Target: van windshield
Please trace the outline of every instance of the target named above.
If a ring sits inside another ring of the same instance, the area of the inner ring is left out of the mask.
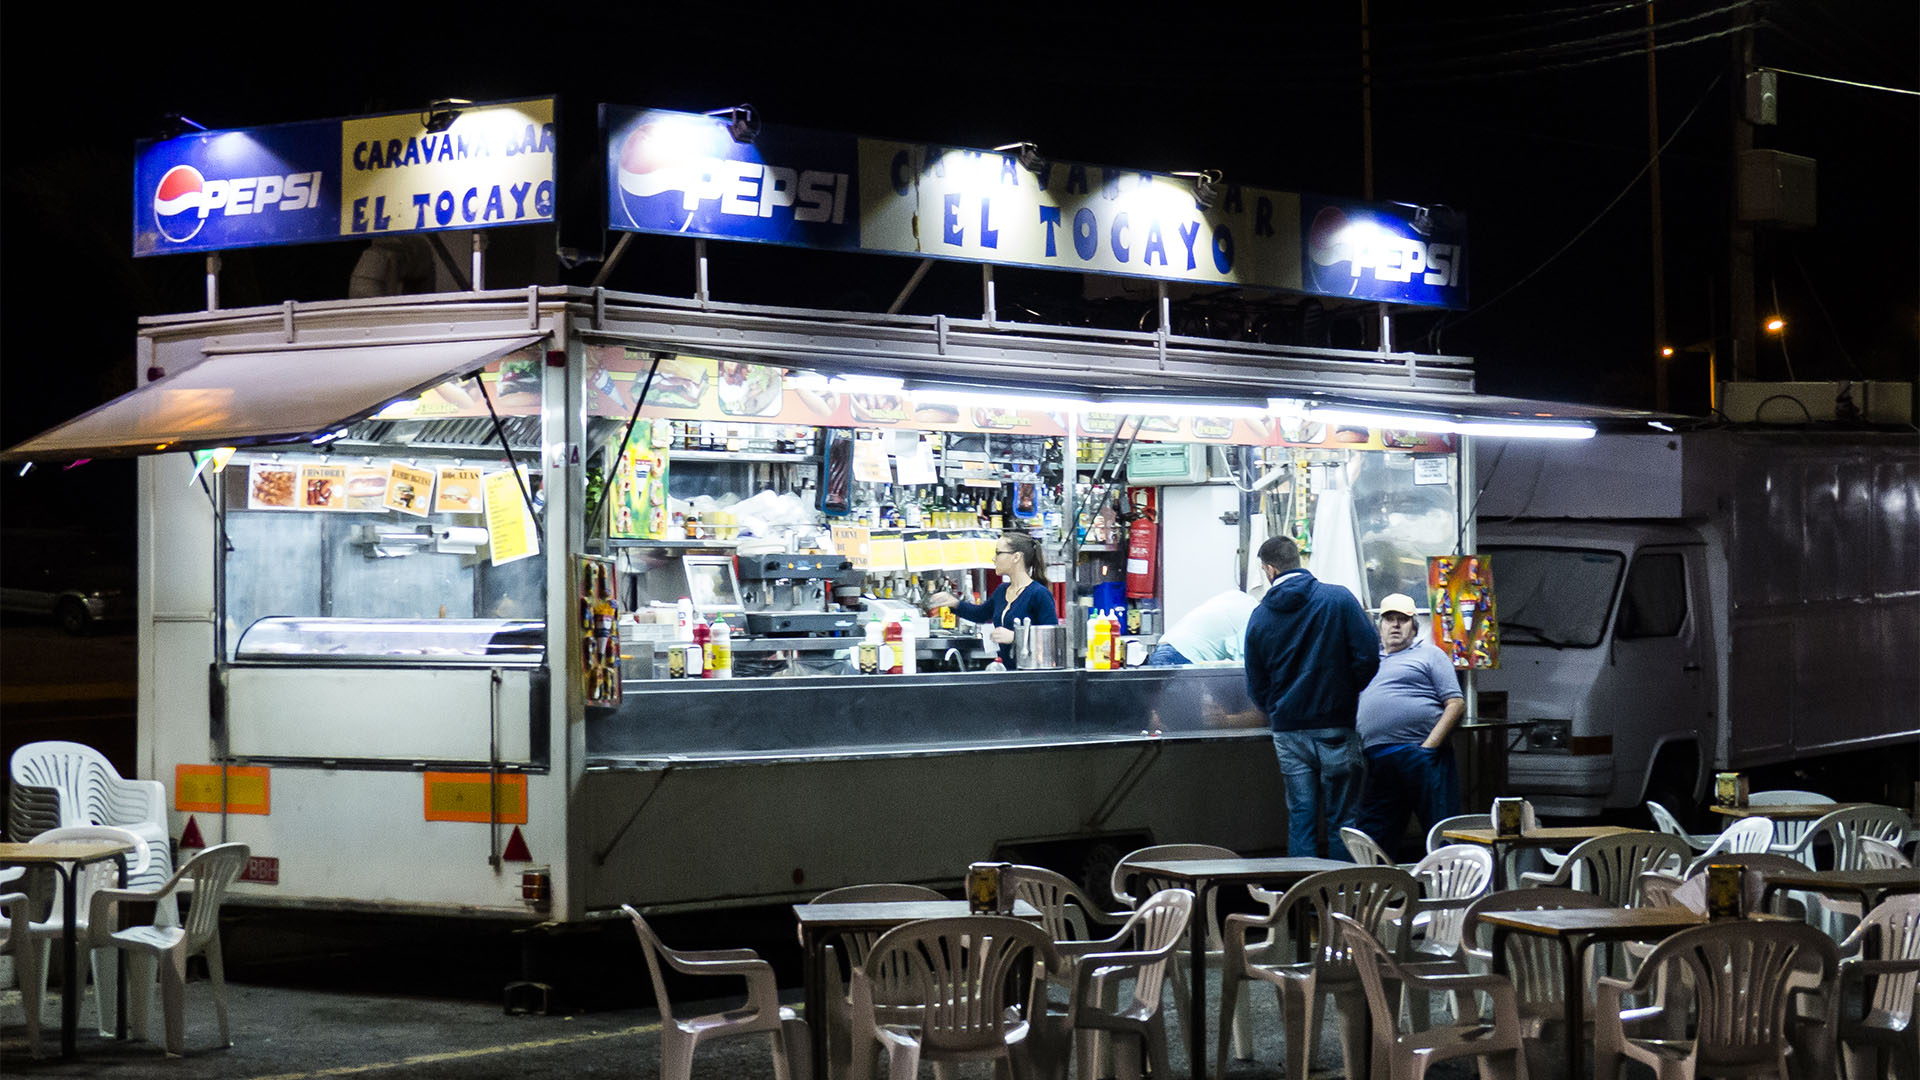
[[[1601,642],[1624,562],[1621,553],[1601,550],[1557,548],[1508,547],[1485,549],[1491,554],[1501,636],[1505,644],[1590,648]]]

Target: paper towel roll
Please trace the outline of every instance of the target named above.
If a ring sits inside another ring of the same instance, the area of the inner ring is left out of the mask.
[[[489,542],[489,533],[485,528],[473,527],[450,527],[437,533],[436,550],[445,553],[455,553],[470,554]]]

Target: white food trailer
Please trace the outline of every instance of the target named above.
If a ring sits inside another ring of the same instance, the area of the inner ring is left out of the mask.
[[[1036,534],[1058,568],[1057,602],[1072,630],[1133,571],[1153,580],[1125,604],[1149,616],[1124,628],[1142,643],[1209,595],[1245,585],[1251,553],[1269,533],[1307,540],[1315,573],[1373,599],[1423,589],[1426,556],[1472,549],[1461,508],[1469,420],[1511,432],[1541,406],[1477,396],[1467,359],[1175,335],[1162,289],[1156,329],[1119,331],[997,320],[990,278],[977,319],[726,305],[707,295],[703,253],[699,294],[686,299],[554,286],[311,302],[143,319],[135,391],[8,451],[11,460],[139,455],[138,772],[167,786],[171,832],[183,847],[244,840],[256,856],[234,899],[247,904],[579,922],[633,903],[655,910],[780,901],[863,880],[957,883],[969,861],[990,856],[1053,863],[1093,883],[1132,844],[1199,840],[1257,852],[1283,846],[1284,802],[1268,734],[1237,665],[990,671],[978,635],[942,633],[888,593],[914,570],[985,589],[963,542],[1012,528]],[[1255,287],[1303,288],[1302,273],[1337,272],[1340,295],[1407,267],[1321,226],[1362,210],[1307,207],[1300,196],[1233,189],[1216,208],[1168,176],[1062,166],[1037,186],[1005,156],[964,152],[989,163],[1000,210],[1017,187],[1095,271],[1183,236],[1195,280],[1219,283],[1252,266]],[[639,231],[648,209],[740,203],[745,178],[714,199],[654,191],[673,170],[634,148],[665,121],[643,113],[632,135],[609,137],[609,191]],[[673,679],[682,595],[697,617],[744,617],[733,678]],[[917,674],[849,673],[859,641],[833,619],[863,607],[919,629]],[[941,173],[934,149],[861,140],[901,199],[946,199],[952,241],[961,169]],[[228,223],[197,190],[153,203],[146,254],[219,240]],[[1424,211],[1389,229],[1367,217],[1366,242],[1417,246],[1429,290],[1460,285]],[[949,495],[898,507],[840,505],[848,536],[831,537],[816,510],[848,495],[847,464],[872,497],[879,475]],[[1115,536],[1110,508],[1127,485],[1157,492],[1158,530]],[[807,221],[816,232],[841,223],[791,189],[744,221]],[[337,235],[397,221],[372,193],[334,208]],[[739,525],[734,498],[762,494],[803,516]],[[525,116],[514,106],[522,156],[552,153],[551,125]],[[503,206],[552,212],[552,186],[507,177],[494,190],[534,194]],[[855,170],[801,174],[841,208]],[[911,221],[862,194],[863,226]],[[728,154],[777,152],[771,129],[754,146],[716,135]],[[721,221],[668,221],[652,231],[720,232]],[[765,163],[751,177],[776,193],[787,168]],[[1152,195],[1131,223],[1115,198]],[[187,165],[154,170],[160,196]]]

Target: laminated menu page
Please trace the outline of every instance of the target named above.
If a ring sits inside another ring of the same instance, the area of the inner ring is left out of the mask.
[[[266,462],[256,462],[249,465],[248,484],[248,509],[295,509],[297,505],[298,471],[292,466]]]
[[[382,504],[385,508],[420,517],[426,517],[430,514],[435,483],[435,475],[433,471],[396,462],[390,465]]]
[[[478,467],[455,466],[442,466],[437,471],[433,510],[438,513],[480,513],[482,509],[481,471]]]
[[[537,528],[515,473],[509,470],[489,473],[483,480],[486,519],[492,565],[498,566],[513,562],[539,553]]]
[[[347,483],[347,467],[342,465],[303,465],[300,469],[298,487],[299,507],[306,510],[348,510]]]

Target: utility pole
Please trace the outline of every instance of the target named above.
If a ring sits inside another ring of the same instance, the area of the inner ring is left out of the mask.
[[[1373,180],[1373,154],[1371,120],[1371,105],[1372,91],[1371,74],[1369,0],[1360,0],[1360,14],[1361,18],[1360,35],[1362,74],[1363,199],[1370,202],[1374,199]]]
[[[1743,158],[1754,146],[1754,129],[1746,108],[1746,78],[1753,70],[1754,35],[1750,25],[1732,38],[1734,76],[1728,89],[1732,122],[1731,155],[1729,165],[1728,337],[1730,352],[1726,363],[1715,366],[1732,380],[1757,378],[1756,321],[1754,294],[1755,234],[1753,226],[1741,219],[1739,189]],[[1748,10],[1737,13],[1735,18],[1748,18]],[[1711,391],[1717,404],[1717,386]]]
[[[1670,405],[1669,383],[1670,361],[1665,351],[1669,344],[1664,292],[1663,211],[1660,152],[1660,126],[1657,92],[1655,33],[1655,5],[1650,2],[1647,6],[1647,58],[1648,144],[1650,160],[1651,242],[1651,266],[1655,407],[1657,411],[1668,412]]]

